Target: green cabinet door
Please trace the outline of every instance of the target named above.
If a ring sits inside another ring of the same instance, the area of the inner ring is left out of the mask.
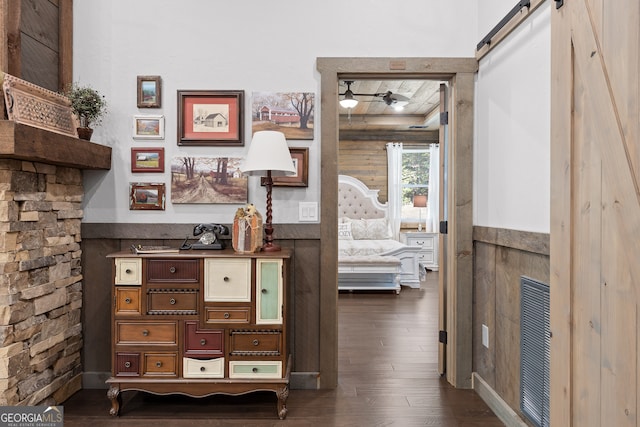
[[[256,264],[256,324],[282,324],[283,286],[283,282],[282,269],[283,263],[282,259],[257,259]]]

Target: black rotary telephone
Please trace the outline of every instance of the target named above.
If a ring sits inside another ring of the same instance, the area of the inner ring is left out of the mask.
[[[201,236],[200,237],[197,243],[189,244],[188,242],[189,236],[186,237],[180,249],[184,250],[193,249],[200,250],[198,249],[217,250],[225,249],[224,242],[220,241],[219,235],[229,235],[229,229],[225,226],[221,224],[207,224],[203,223],[195,226],[193,232],[194,237]]]

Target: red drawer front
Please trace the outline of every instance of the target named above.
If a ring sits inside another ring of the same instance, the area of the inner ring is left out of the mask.
[[[139,353],[116,353],[115,374],[121,377],[123,376],[136,377],[140,375],[140,357]]]
[[[149,259],[146,262],[146,279],[147,283],[200,283],[200,264],[198,259]]]
[[[184,353],[185,357],[198,358],[211,358],[224,356],[224,330],[211,329],[203,330],[198,330],[198,322],[194,321],[192,322],[185,322],[185,338]]]

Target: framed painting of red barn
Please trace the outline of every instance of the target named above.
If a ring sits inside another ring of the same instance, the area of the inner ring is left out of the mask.
[[[244,122],[243,123],[244,91],[238,90],[212,91],[200,90],[192,91],[178,91],[178,145],[209,146],[244,146],[243,134]]]
[[[282,132],[287,140],[312,140],[314,136],[314,128],[315,98],[314,93],[304,92],[284,92],[280,93],[264,92],[253,92],[252,97],[252,132],[269,130]]]

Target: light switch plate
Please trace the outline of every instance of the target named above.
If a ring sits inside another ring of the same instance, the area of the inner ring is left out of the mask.
[[[489,327],[483,324],[482,327],[482,344],[487,348],[489,348]]]
[[[313,222],[318,221],[318,206],[317,202],[299,202],[299,221],[304,222]]]

